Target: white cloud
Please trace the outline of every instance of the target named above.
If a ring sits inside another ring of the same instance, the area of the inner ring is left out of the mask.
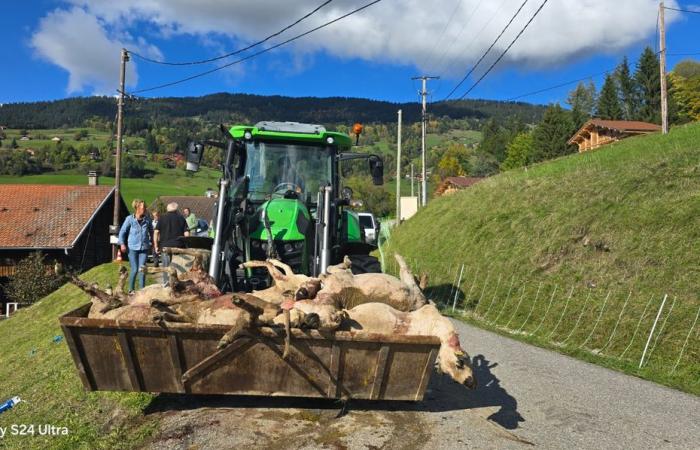
[[[253,42],[283,27],[320,4],[322,0],[268,0],[264,1],[198,0],[65,0],[74,6],[69,12],[57,11],[44,18],[33,40],[44,56],[71,72],[71,87],[113,80],[114,65],[118,63],[111,55],[120,44],[106,35],[105,28],[126,27],[132,34],[144,21],[159,31],[163,38],[179,35],[192,35],[200,38],[219,38],[239,44]],[[299,59],[319,50],[342,58],[359,58],[371,61],[413,65],[422,71],[455,77],[464,72],[490,44],[522,2],[518,0],[386,0],[301,40],[288,49]],[[653,39],[658,5],[656,0],[551,0],[508,54],[504,62],[527,68],[564,64],[577,57],[601,53],[618,54],[633,44]],[[366,0],[333,2],[312,17],[283,36],[288,37],[330,20],[364,4]],[[494,57],[503,50],[539,6],[541,0],[530,0],[494,51]],[[79,57],[72,57],[64,50],[77,45],[83,49]],[[679,16],[672,11],[667,11],[667,21],[672,22]],[[82,23],[83,28],[67,26],[69,19]],[[180,55],[168,54],[169,59],[178,60]],[[677,6],[676,1],[669,1],[668,6]],[[140,48],[148,46],[142,39]]]

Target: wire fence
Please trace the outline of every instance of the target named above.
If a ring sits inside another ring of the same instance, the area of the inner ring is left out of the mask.
[[[568,285],[532,280],[518,279],[515,275],[474,268],[462,263],[445,263],[428,271],[430,282],[425,291],[427,297],[449,312],[467,317],[485,326],[516,336],[523,336],[573,353],[584,352],[598,357],[617,361],[640,370],[674,376],[700,374],[700,338],[697,325],[700,315],[700,302],[695,298],[684,301],[667,293],[643,294],[630,287],[604,287],[581,281]],[[408,262],[415,274],[426,272],[413,260]],[[397,270],[395,262],[387,260],[387,271],[394,274]]]

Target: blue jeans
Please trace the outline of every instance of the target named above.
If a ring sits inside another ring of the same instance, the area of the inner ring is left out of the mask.
[[[169,267],[169,266],[171,262],[171,258],[169,254],[165,252],[162,252],[160,256],[161,256],[161,267],[165,268]],[[162,282],[162,286],[167,287],[169,286],[169,274],[165,272],[162,275],[163,284]]]
[[[135,291],[135,278],[138,273],[139,277],[139,284],[142,289],[145,285],[145,272],[139,272],[139,268],[145,266],[149,250],[133,250],[129,249],[128,254],[131,269],[129,276],[129,291]]]

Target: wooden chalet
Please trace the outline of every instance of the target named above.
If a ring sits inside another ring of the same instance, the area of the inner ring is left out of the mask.
[[[592,119],[585,123],[568,142],[569,145],[577,145],[579,152],[583,152],[598,148],[603,145],[618,141],[625,138],[637,135],[646,134],[660,131],[661,127],[655,124],[637,121],[608,120],[596,119]]]
[[[438,186],[435,191],[435,196],[440,196],[453,193],[459,190],[467,188],[484,179],[481,177],[464,177],[460,176],[458,177],[448,177],[443,180]]]
[[[46,256],[46,265],[53,265],[56,260],[75,270],[86,270],[96,265],[111,261],[112,257],[109,230],[113,220],[114,204],[114,186],[86,186],[11,184],[0,184],[0,282],[15,273],[16,264],[33,252],[40,251]],[[120,197],[120,224],[128,214],[128,209]]]

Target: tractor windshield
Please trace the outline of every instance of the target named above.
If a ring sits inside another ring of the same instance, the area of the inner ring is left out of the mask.
[[[249,179],[249,194],[252,200],[263,200],[269,195],[275,193],[284,193],[289,190],[297,192],[299,199],[303,201],[312,201],[316,199],[316,194],[321,186],[329,183],[331,179],[332,162],[331,153],[327,147],[296,144],[261,142],[252,142],[247,144],[246,174]]]

